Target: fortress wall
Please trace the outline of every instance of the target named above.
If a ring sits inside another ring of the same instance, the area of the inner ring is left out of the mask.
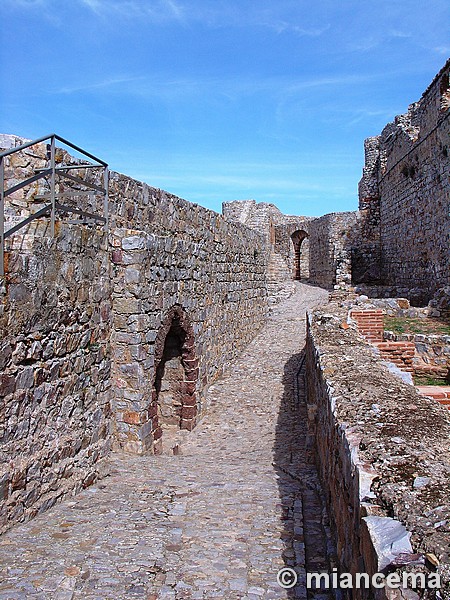
[[[205,388],[223,372],[232,357],[242,350],[264,323],[266,310],[266,256],[263,238],[243,225],[227,223],[220,215],[120,174],[111,173],[110,231],[108,236],[101,230],[59,221],[55,239],[49,237],[48,219],[40,219],[7,240],[6,277],[1,281],[0,412],[0,530],[43,511],[65,495],[90,484],[101,475],[103,457],[114,444],[132,452],[155,452],[160,430],[150,405],[154,398],[155,354],[163,345],[170,308],[176,306],[189,332],[189,362],[185,385],[196,405],[186,406],[190,427],[206,408],[203,401]],[[43,202],[37,196],[47,189],[44,181],[6,199],[9,225],[37,210]],[[33,173],[34,168],[44,166],[46,149],[41,144],[7,162],[7,187]],[[13,146],[23,141],[12,139]]]
[[[310,250],[309,279],[313,283],[329,289],[334,287],[349,284],[351,280],[351,247],[358,216],[356,212],[346,212],[344,213],[332,213],[311,221],[309,225],[309,246]]]
[[[312,283],[330,289],[336,286],[340,287],[350,284],[352,275],[352,251],[362,248],[360,214],[355,212],[331,213],[318,218],[311,217],[284,215],[274,205],[247,200],[223,203],[223,211],[226,219],[233,222],[241,222],[264,235],[273,261],[275,253],[279,263],[283,265],[283,273],[279,267],[276,273],[292,279],[294,270],[294,247],[291,237],[296,231],[305,232],[306,237],[301,246],[301,271],[308,275],[307,279]]]
[[[378,138],[371,138],[366,145],[366,162],[360,187],[360,208],[367,213],[369,220],[373,223],[379,222],[379,256],[374,246],[373,261],[380,261],[382,285],[411,289],[414,302],[425,304],[430,300],[438,289],[447,286],[450,279],[450,206],[449,183],[450,178],[449,155],[450,123],[448,117],[450,113],[450,92],[449,83],[450,61],[448,61],[418,102],[411,105],[407,114],[398,116],[393,123],[388,124]]]
[[[267,255],[263,237],[245,226],[225,221],[220,215],[120,175],[114,175],[111,182],[112,204],[119,207],[117,211],[121,215],[130,207],[144,208],[148,216],[148,226],[141,220],[139,229],[113,229],[114,292],[113,299],[114,327],[113,343],[114,353],[114,405],[118,420],[118,439],[121,446],[131,451],[142,452],[152,449],[159,439],[160,432],[150,409],[156,336],[171,306],[180,305],[186,311],[193,329],[198,371],[195,388],[197,415],[205,411],[204,391],[223,371],[232,359],[250,342],[265,320]]]
[[[12,239],[7,256],[7,275],[1,286],[0,323],[1,331],[0,358],[0,532],[19,520],[27,519],[48,508],[66,495],[89,485],[99,476],[100,460],[109,450],[111,437],[110,408],[110,384],[111,354],[110,349],[111,277],[106,234],[65,224],[55,239],[36,235],[16,235]]]

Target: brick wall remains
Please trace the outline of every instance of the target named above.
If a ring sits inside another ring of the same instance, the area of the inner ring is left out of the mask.
[[[354,319],[361,334],[370,342],[383,342],[384,322],[383,310],[373,310],[367,309],[365,310],[350,310],[350,318]]]

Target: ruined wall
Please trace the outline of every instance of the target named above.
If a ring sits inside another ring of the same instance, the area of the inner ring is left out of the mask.
[[[309,264],[311,259],[309,243],[309,223],[314,219],[311,217],[299,217],[284,215],[283,223],[275,226],[274,250],[283,260],[287,267],[290,280],[296,275],[296,271],[300,271],[300,280],[307,281],[310,275]],[[301,241],[300,246],[300,260],[298,265],[295,250],[295,243]]]
[[[292,236],[297,231],[305,233],[301,247],[300,262],[300,270],[304,275],[302,279],[329,289],[349,286],[352,278],[352,251],[356,246],[360,247],[360,215],[356,212],[332,213],[319,218],[299,216],[283,215],[274,205],[262,203],[258,204],[253,200],[248,201],[237,201],[223,204],[223,211],[227,220],[245,223],[248,226],[264,234],[270,257],[270,275],[282,280],[294,278],[295,251]]]
[[[379,285],[381,281],[381,260],[380,203],[378,184],[378,178],[380,147],[379,137],[371,137],[364,141],[365,163],[363,169],[363,176],[359,184],[359,216],[358,225],[354,233],[354,241],[352,245],[352,284],[366,283],[370,285]]]
[[[310,263],[309,268],[311,282],[324,287],[329,288],[345,286],[351,283],[351,250],[355,227],[357,223],[357,213],[353,212],[333,213],[314,220],[309,224]]]
[[[66,218],[57,223],[56,238],[49,238],[49,218],[42,218],[6,241],[6,276],[2,282],[1,324],[2,328],[0,391],[0,449],[3,467],[0,476],[0,529],[52,505],[58,498],[91,483],[99,474],[101,459],[112,445],[138,453],[158,451],[162,432],[154,410],[156,369],[173,316],[186,333],[182,348],[185,379],[181,384],[186,402],[180,424],[192,427],[205,408],[203,401],[204,390],[253,337],[265,321],[267,258],[263,238],[243,225],[227,223],[220,215],[120,174],[110,174],[110,232],[78,225],[69,225]],[[41,180],[7,198],[6,214],[9,226],[42,207],[42,193],[48,191],[48,183]],[[47,164],[47,148],[41,144],[7,160],[5,174],[8,188]],[[60,149],[56,161],[60,165],[76,162]],[[16,146],[24,140],[3,136],[3,145]],[[91,209],[101,213],[101,198],[91,198]],[[56,190],[67,195],[73,188],[66,181]],[[100,175],[92,173],[94,183]]]
[[[409,297],[416,303],[426,304],[438,289],[447,286],[450,278],[450,236],[449,151],[450,127],[448,117],[450,113],[449,61],[433,81],[420,100],[409,107],[408,113],[397,117],[394,122],[387,125],[379,137],[369,139],[366,143],[366,163],[360,187],[360,210],[364,212],[367,224],[367,241],[374,244],[373,262],[380,268],[380,280],[383,285],[410,289]],[[358,281],[376,282],[376,278],[359,273]],[[376,251],[376,235],[381,240]]]
[[[325,487],[337,541],[340,572],[367,572],[371,575],[382,570],[402,569],[426,572],[424,553],[434,553],[440,561],[439,569],[446,592],[443,597],[450,593],[448,510],[449,481],[448,438],[450,434],[450,417],[447,410],[435,401],[420,396],[412,386],[408,386],[388,372],[368,345],[352,326],[341,327],[347,318],[347,308],[334,303],[326,306],[326,313],[320,310],[309,316],[308,325],[306,369],[307,393],[310,432],[316,437],[319,469]],[[378,590],[378,597],[384,597],[384,590]]]
[[[413,344],[415,351],[414,357],[412,362],[415,374],[424,375],[428,375],[440,378],[445,378],[449,379],[450,371],[450,335],[402,334],[384,331],[384,339],[391,342],[400,342]]]

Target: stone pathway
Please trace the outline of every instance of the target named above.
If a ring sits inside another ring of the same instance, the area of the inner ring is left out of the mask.
[[[304,573],[328,568],[334,564],[334,555],[320,486],[313,463],[313,451],[307,438],[301,351],[305,333],[305,308],[326,300],[326,293],[318,288],[298,284],[296,294],[274,308],[267,325],[225,375],[209,391],[210,408],[205,418],[183,442],[180,455],[139,457],[113,455],[110,461],[110,475],[97,484],[28,523],[17,527],[0,538],[0,600],[32,599],[53,600],[195,599],[258,600],[284,598],[307,598]],[[299,575],[299,584],[289,591],[277,584],[277,571],[286,566],[295,567]],[[328,598],[326,592],[307,594],[309,598]]]

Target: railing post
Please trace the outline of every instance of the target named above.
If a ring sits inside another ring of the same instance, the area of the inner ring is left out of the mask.
[[[56,206],[55,185],[55,173],[56,175],[55,166],[55,137],[56,136],[52,135],[51,140],[51,158],[50,156],[51,164],[51,180],[50,184],[51,186],[50,192],[51,198],[51,236],[55,237]]]
[[[104,231],[108,234],[109,222],[109,170],[107,166],[104,169],[104,181],[103,183],[105,192],[104,193],[103,211],[103,215],[106,220],[104,226]]]
[[[5,184],[4,177],[4,161],[3,157],[0,157],[0,240],[1,244],[0,253],[0,276],[4,276],[5,272],[4,265],[5,248],[4,227],[4,219],[5,221],[4,210]]]

